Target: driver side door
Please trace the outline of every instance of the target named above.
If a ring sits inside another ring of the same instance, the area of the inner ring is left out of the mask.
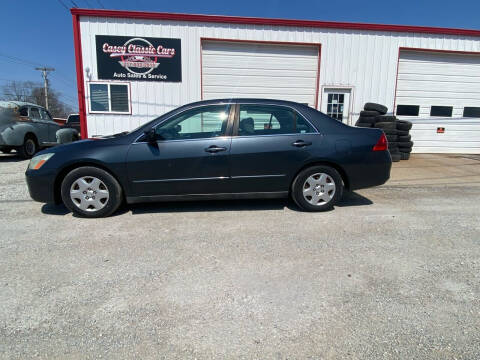
[[[168,119],[154,126],[156,139],[155,143],[147,142],[145,138],[141,138],[132,144],[127,155],[127,168],[132,197],[143,199],[184,195],[201,195],[227,192],[229,176],[229,159],[231,143],[231,133],[233,117],[233,106],[228,105],[212,105],[202,106],[187,110]]]

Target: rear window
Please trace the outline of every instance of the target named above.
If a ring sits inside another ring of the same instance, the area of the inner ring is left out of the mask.
[[[79,115],[70,115],[67,120],[67,124],[74,123],[79,123]]]

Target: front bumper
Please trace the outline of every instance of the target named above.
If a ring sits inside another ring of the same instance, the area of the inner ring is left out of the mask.
[[[27,184],[31,198],[35,201],[45,203],[52,203],[56,202],[55,195],[54,183],[55,179],[55,171],[50,171],[27,170],[25,175]]]

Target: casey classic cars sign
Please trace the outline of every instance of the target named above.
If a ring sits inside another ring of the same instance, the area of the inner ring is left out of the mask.
[[[98,78],[103,79],[175,82],[181,82],[182,78],[181,69],[181,39],[140,37],[114,36],[96,35],[96,46]]]

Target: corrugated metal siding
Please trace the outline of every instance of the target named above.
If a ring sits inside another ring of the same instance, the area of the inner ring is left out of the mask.
[[[84,71],[89,68],[90,76],[85,73],[85,81],[97,79],[96,68],[95,35],[113,35],[181,38],[182,42],[182,83],[131,82],[132,115],[113,115],[87,114],[88,135],[107,134],[131,129],[173,108],[186,103],[199,100],[201,96],[200,73],[200,38],[211,38],[267,41],[320,43],[322,47],[321,59],[320,86],[351,86],[353,90],[353,119],[366,101],[375,101],[393,108],[397,66],[398,48],[403,47],[471,51],[480,51],[480,40],[476,38],[463,38],[451,35],[408,34],[370,31],[364,31],[257,25],[223,24],[93,17],[81,17],[81,35]],[[321,93],[319,103],[324,100]]]
[[[290,100],[315,106],[316,88],[318,64],[318,47],[256,43],[206,41],[202,42],[202,73],[203,99],[246,97],[252,97]]]
[[[410,133],[414,142],[413,152],[418,153],[480,153],[480,121],[473,119],[445,118],[441,119],[425,119],[415,120]],[[437,127],[441,127],[445,129],[445,133],[437,133]]]

